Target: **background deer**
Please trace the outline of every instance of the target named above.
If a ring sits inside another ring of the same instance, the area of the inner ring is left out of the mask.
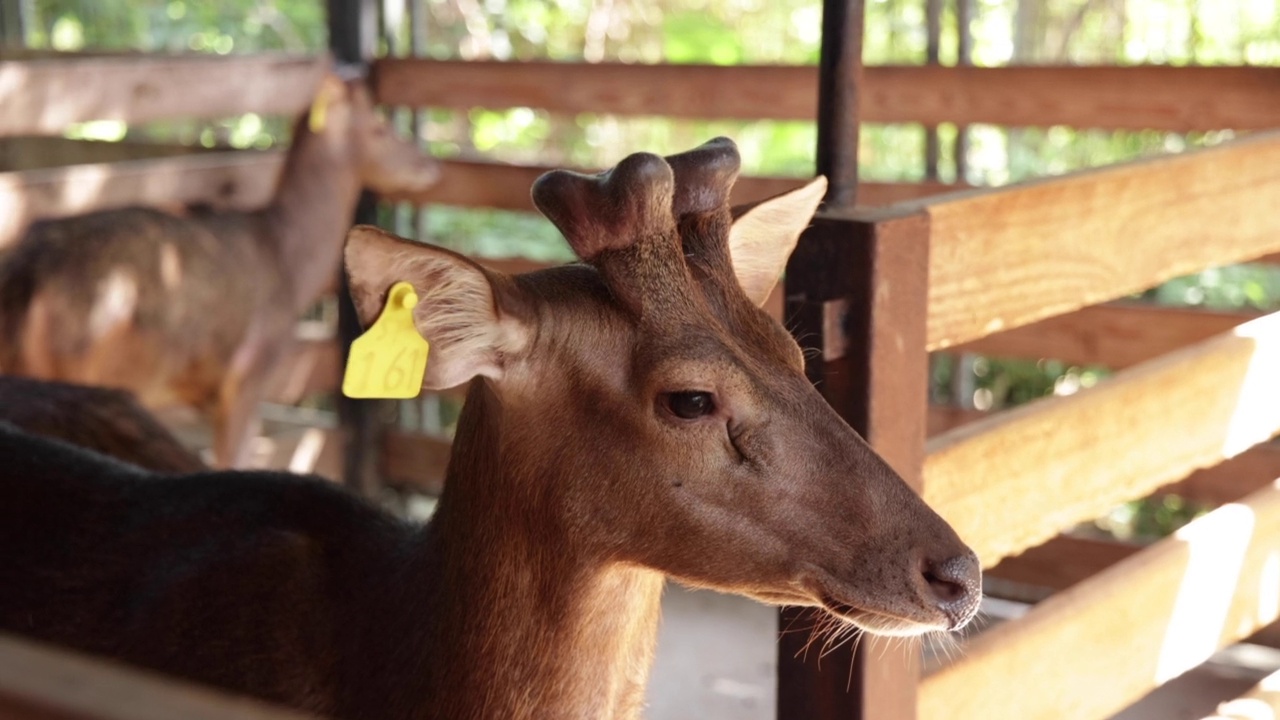
[[[378,315],[393,282],[410,281],[419,295],[415,325],[433,345],[423,386],[436,389],[471,381],[438,511],[428,526],[405,525],[330,483],[272,473],[199,474],[160,482],[53,441],[0,429],[0,452],[16,481],[0,484],[0,587],[0,628],[70,645],[340,718],[628,718],[638,716],[652,656],[664,577],[775,603],[813,606],[869,632],[905,635],[960,628],[978,608],[980,574],[974,554],[830,408],[805,378],[800,348],[760,307],[826,188],[821,179],[733,218],[725,202],[739,166],[734,144],[719,140],[672,159],[637,153],[599,177],[555,171],[537,181],[533,197],[586,263],[513,276],[488,271],[463,256],[359,226],[349,234],[345,259],[358,309],[366,325]]]
[[[180,403],[203,409],[212,419],[215,461],[222,467],[240,463],[256,421],[256,409],[269,373],[293,339],[295,319],[329,287],[338,269],[343,238],[362,186],[384,191],[423,189],[436,181],[439,165],[408,142],[396,138],[376,113],[369,93],[360,81],[345,82],[332,74],[323,79],[311,114],[299,121],[275,197],[266,208],[253,212],[193,212],[183,217],[143,208],[118,209],[35,223],[0,263],[0,373],[130,389],[150,408]]]
[[[8,422],[27,432],[61,439],[147,469],[163,473],[187,473],[207,469],[198,457],[186,448],[159,422],[139,404],[133,394],[122,390],[43,381],[11,376],[0,376],[0,422]]]

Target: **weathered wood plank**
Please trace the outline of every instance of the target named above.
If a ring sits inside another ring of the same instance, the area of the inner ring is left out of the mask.
[[[0,106],[6,109],[0,116],[0,136],[24,134],[59,134],[72,123],[94,120],[116,120],[134,123],[175,118],[218,118],[250,112],[265,114],[298,114],[310,105],[325,64],[317,57],[265,53],[248,55],[196,55],[150,54],[79,56],[73,53],[53,59],[0,59]]]
[[[1083,720],[1110,716],[1155,687],[1200,664],[1221,647],[1242,638],[1280,616],[1275,587],[1275,567],[1280,558],[1280,488],[1270,485],[1237,504],[1228,505],[1190,523],[1180,531],[1034,607],[1024,617],[997,627],[973,639],[954,662],[929,675],[921,685],[920,718],[935,720]],[[1123,652],[1099,652],[1122,641]]]
[[[1126,303],[1084,307],[1078,310],[998,333],[958,346],[956,350],[1000,357],[1050,358],[1081,365],[1097,364],[1116,369],[1125,368],[1206,339],[1260,316],[1257,312],[1234,311],[1230,312]]]
[[[1143,546],[1130,543],[1070,536],[1058,536],[1041,545],[1024,550],[1021,554],[1006,558],[985,573],[992,577],[1056,590],[1063,590],[1092,577],[1103,570],[1139,552]]]
[[[929,348],[939,349],[1129,294],[1172,278],[1213,266],[1239,262],[1280,250],[1280,214],[1267,210],[1280,202],[1280,132],[1260,134],[1213,148],[993,190],[958,193],[902,205],[929,211],[933,235],[930,280]]]
[[[873,66],[864,68],[859,112],[865,122],[986,123],[1015,126],[1070,125],[1080,127],[1151,129],[1182,131],[1229,128],[1262,129],[1280,126],[1280,69],[1263,67],[1186,67],[1152,66],[1110,67],[1044,66],[1006,67]],[[467,108],[532,107],[567,113],[603,113],[700,118],[811,120],[817,111],[817,67],[808,66],[752,66],[658,65],[599,63],[460,61],[384,58],[376,65],[375,88],[379,101],[391,105]]]
[[[1193,502],[1214,506],[1236,501],[1264,486],[1280,479],[1280,446],[1274,442],[1257,445],[1245,452],[1214,466],[1198,470],[1182,480],[1159,489],[1159,494],[1174,494]]]
[[[534,211],[529,190],[535,179],[553,168],[549,166],[512,165],[490,162],[448,160],[443,163],[441,181],[426,190],[414,193],[400,193],[381,196],[383,200],[419,204],[441,204],[465,207],[484,207],[517,211]],[[905,183],[864,183],[859,186],[860,202],[868,206],[885,205],[966,188],[963,186],[934,182]],[[807,178],[745,176],[738,180],[733,190],[732,203],[741,204],[759,201],[801,186]]]
[[[0,637],[0,715],[8,720],[170,720],[174,718],[189,720],[300,720],[311,716],[273,707],[256,700],[217,692],[200,686],[98,659],[6,635]]]
[[[1043,399],[930,439],[923,496],[978,553],[985,567],[1043,542],[1077,522],[1097,517],[1125,500],[1143,496],[1194,471],[1239,454],[1280,431],[1280,373],[1280,312],[1255,320],[1231,332],[1121,372],[1093,388],[1068,396]],[[1019,518],[1018,522],[992,522],[991,518]]]
[[[209,203],[218,207],[246,209],[265,205],[273,195],[284,157],[282,152],[229,151],[202,153],[110,163],[92,163],[0,174],[0,247],[14,242],[31,221],[132,205],[175,207],[191,203]]]

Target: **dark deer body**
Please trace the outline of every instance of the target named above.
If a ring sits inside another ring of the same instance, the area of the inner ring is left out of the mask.
[[[180,403],[201,408],[212,416],[218,464],[235,465],[251,431],[263,383],[290,343],[296,317],[330,285],[339,265],[343,236],[363,184],[381,189],[414,189],[430,185],[439,173],[436,164],[408,143],[396,140],[376,115],[364,87],[329,77],[323,82],[317,104],[324,123],[312,132],[306,118],[299,122],[275,198],[267,208],[250,213],[194,211],[182,217],[144,208],[119,209],[35,223],[0,263],[0,372],[132,390],[149,408]]]
[[[122,390],[34,380],[20,377],[0,376],[0,419],[30,433],[61,439],[144,468],[163,473],[183,473],[205,470],[204,464],[136,401],[132,394]]]
[[[393,282],[411,281],[420,299],[414,321],[432,346],[425,387],[471,383],[437,515],[424,527],[400,522],[321,482],[273,474],[204,474],[164,481],[45,440],[0,431],[0,457],[18,459],[15,483],[0,484],[0,547],[19,561],[1,566],[0,628],[69,644],[342,718],[630,718],[638,716],[654,647],[663,577],[779,603],[814,606],[872,633],[910,634],[961,627],[978,607],[979,570],[970,550],[823,401],[804,377],[800,349],[760,308],[821,196],[821,180],[733,217],[724,202],[737,171],[737,152],[727,140],[713,143],[669,159],[635,154],[601,177],[552,172],[536,184],[533,197],[587,263],[512,277],[494,273],[448,251],[401,241],[369,227],[352,230],[345,255],[357,306],[366,324],[376,317]]]

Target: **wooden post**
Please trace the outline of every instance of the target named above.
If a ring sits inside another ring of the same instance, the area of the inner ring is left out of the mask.
[[[343,482],[365,496],[374,494],[379,486],[378,469],[378,454],[381,447],[379,421],[379,401],[356,400],[344,397],[339,390],[337,397],[337,407],[343,445]],[[376,0],[327,0],[330,46],[336,62],[363,65],[373,58],[376,48],[378,26]],[[346,364],[352,341],[360,334],[361,328],[350,294],[345,272],[340,271],[338,299],[338,331],[343,350],[343,368]],[[366,191],[359,201],[353,223],[377,223],[376,200]]]
[[[826,208],[803,236],[788,265],[785,281],[786,317],[797,338],[819,352],[809,353],[806,371],[836,410],[919,491],[921,486],[926,428],[928,357],[925,347],[929,236],[928,217],[922,213],[887,216],[852,212],[857,194],[858,105],[864,12],[863,0],[826,0],[819,74],[817,166],[830,182]],[[781,719],[836,720],[914,720],[921,659],[917,643],[864,638],[856,651],[844,647],[827,654],[820,669],[816,658],[803,658],[804,633],[784,633],[780,638],[777,716]],[[804,611],[785,609],[780,613],[780,629],[786,630]]]
[[[929,237],[928,217],[924,213],[893,215],[822,213],[801,240],[786,269],[787,324],[810,352],[807,372],[831,404],[918,492],[921,488],[926,422],[928,355],[925,348]],[[821,659],[799,656],[807,639],[803,633],[787,633],[780,638],[778,717],[820,720],[913,720],[920,669],[920,654],[917,642],[864,637],[855,652],[844,646]],[[803,626],[805,611],[783,610],[780,627]]]

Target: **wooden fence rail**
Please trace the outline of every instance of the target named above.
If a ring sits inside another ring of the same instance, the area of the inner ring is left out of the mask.
[[[28,134],[60,134],[72,123],[94,120],[116,120],[133,123],[176,118],[217,118],[252,112],[263,114],[295,114],[308,107],[325,66],[320,57],[267,53],[247,55],[167,54],[73,54],[35,59],[0,58],[0,136]]]
[[[1264,211],[1280,199],[1280,132],[1271,132],[1207,149],[995,189],[954,193],[894,206],[906,211],[923,208],[931,216],[931,238],[928,348],[940,349],[1129,294],[1208,267],[1246,261],[1280,250],[1280,214]]]
[[[860,91],[861,120],[871,122],[945,123],[1152,129],[1173,131],[1274,128],[1280,125],[1280,106],[1273,100],[1280,92],[1280,67],[1180,67],[1158,66],[1110,67],[1041,66],[1019,67],[868,66],[864,69]],[[817,69],[810,66],[732,66],[538,62],[448,61],[386,57],[376,63],[375,86],[379,101],[392,106],[428,106],[460,109],[530,107],[565,113],[598,113],[685,118],[811,120],[816,116]]]
[[[978,553],[985,567],[1039,544],[1076,523],[1098,517],[1115,506],[1240,453],[1280,432],[1280,377],[1273,371],[1280,366],[1280,316],[1280,312],[1253,321],[1233,331],[1121,372],[1096,387],[1071,396],[1048,398],[968,425],[929,440],[923,496]],[[991,518],[1018,518],[1019,522],[993,522]]]
[[[258,701],[203,687],[114,663],[0,634],[0,716],[8,720],[182,720],[303,720],[312,716],[273,707]]]
[[[924,720],[954,720],[959,718],[1086,720],[1110,716],[1155,687],[1195,667],[1221,647],[1241,639],[1280,617],[1275,585],[1275,568],[1280,566],[1280,488],[1273,484],[1252,494],[1241,503],[1224,506],[1174,534],[1035,606],[1026,616],[986,632],[968,643],[962,657],[925,678],[920,689],[920,717]],[[1123,653],[1106,650],[1123,642]]]

